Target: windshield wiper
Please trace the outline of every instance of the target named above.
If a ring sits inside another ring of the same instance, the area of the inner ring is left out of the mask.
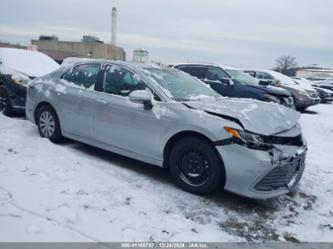
[[[185,102],[192,101],[191,99],[185,98],[174,98],[175,101],[181,102]]]

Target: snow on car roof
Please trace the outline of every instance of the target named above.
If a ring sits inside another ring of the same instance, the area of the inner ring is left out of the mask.
[[[40,52],[36,51],[31,51],[22,49],[10,48],[0,48],[0,60],[4,66],[15,70],[25,74],[29,76],[35,77],[39,77],[49,73],[59,68],[59,64],[48,56]]]
[[[187,62],[185,63],[178,63],[174,64],[173,68],[174,67],[184,65],[196,65],[213,66],[220,67],[224,69],[234,69],[238,70],[239,68],[229,65],[223,64],[214,63],[200,62]]]
[[[110,63],[121,66],[125,66],[131,68],[138,68],[142,69],[151,68],[165,68],[154,63],[143,63],[124,61],[115,60],[101,59],[84,58],[74,57],[69,57],[65,59],[61,65],[66,67],[73,66],[77,64],[88,63],[86,62],[95,63]]]

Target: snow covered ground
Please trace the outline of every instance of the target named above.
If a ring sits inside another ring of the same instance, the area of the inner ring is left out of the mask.
[[[62,145],[55,145],[39,137],[35,126],[22,118],[7,118],[0,114],[0,241],[140,241],[242,241],[246,240],[257,241],[269,240],[294,241],[333,241],[333,105],[318,105],[302,116],[301,122],[309,147],[306,170],[298,193],[293,196],[285,196],[269,201],[253,201],[222,191],[207,197],[194,196],[175,187],[167,171],[78,143],[69,141]]]

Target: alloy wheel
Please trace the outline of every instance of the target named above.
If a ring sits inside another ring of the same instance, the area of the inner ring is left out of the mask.
[[[52,114],[48,111],[44,111],[40,114],[39,123],[40,129],[43,136],[49,138],[54,134],[55,128],[55,120]]]

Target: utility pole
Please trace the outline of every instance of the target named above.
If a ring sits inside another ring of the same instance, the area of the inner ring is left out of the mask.
[[[116,42],[117,28],[117,10],[114,6],[112,9],[112,15],[110,16],[112,16],[111,20],[112,18],[111,29],[111,44],[115,46],[116,46]]]

